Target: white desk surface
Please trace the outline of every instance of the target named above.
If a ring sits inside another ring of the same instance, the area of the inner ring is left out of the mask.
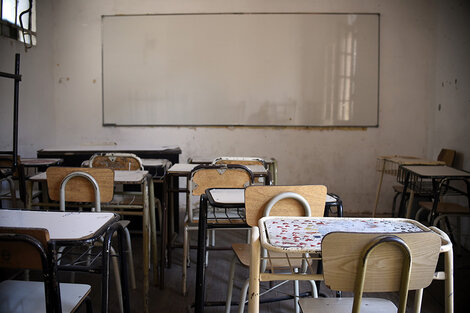
[[[54,165],[62,162],[63,160],[64,159],[56,158],[30,158],[21,158],[21,163],[26,167],[48,166]]]
[[[199,164],[193,164],[179,163],[175,163],[168,171],[168,173],[171,174],[188,175],[195,167],[201,165]],[[252,171],[254,175],[263,175],[267,174],[267,170],[261,165],[245,165],[246,167]]]
[[[445,165],[445,162],[441,161],[425,159],[425,158],[410,156],[405,156],[396,155],[392,156],[380,156],[376,158],[379,160],[383,160],[387,162],[395,163],[399,165],[414,165],[412,164],[419,165]]]
[[[62,212],[40,211],[16,210],[8,210],[4,209],[0,211],[0,227],[42,228],[48,229],[51,240],[82,240],[92,237],[95,232],[115,218],[115,214],[111,213],[85,212]]]
[[[105,152],[119,151],[161,151],[175,149],[179,149],[179,147],[170,145],[166,146],[131,146],[109,145],[88,145],[86,146],[74,146],[52,147],[44,148],[39,151],[43,151],[51,152],[58,151],[101,151]]]
[[[407,170],[419,176],[426,177],[469,177],[470,179],[470,173],[450,167],[446,166],[403,166],[402,168]]]
[[[234,204],[244,204],[245,200],[244,194],[245,190],[241,188],[239,189],[214,189],[208,190],[212,197],[217,203]]]
[[[142,158],[142,163],[144,167],[162,167],[167,165],[172,163],[166,159],[150,159]]]
[[[145,178],[148,173],[148,171],[114,171],[115,177],[114,175],[114,179],[115,183],[122,184],[138,184],[142,182]],[[46,172],[42,172],[29,178],[29,180],[36,181],[45,181],[47,180],[47,176]]]
[[[208,190],[208,191],[212,197],[217,203],[236,204],[243,204],[245,201],[244,194],[245,188],[216,188]],[[337,202],[337,199],[327,194],[326,198],[326,202]]]
[[[266,248],[270,248],[279,249],[283,251],[321,252],[321,242],[323,238],[327,233],[335,231],[366,232],[381,232],[394,233],[413,232],[428,231],[429,229],[416,221],[408,219],[386,218],[368,218],[302,217],[263,217],[259,222],[262,245]]]

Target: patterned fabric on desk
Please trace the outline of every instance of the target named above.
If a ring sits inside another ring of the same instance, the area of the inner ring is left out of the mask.
[[[396,221],[376,219],[377,220],[365,219],[354,219],[328,220],[324,219],[320,220],[306,219],[270,219],[265,221],[265,225],[268,237],[269,243],[274,246],[282,248],[297,247],[312,249],[321,250],[321,239],[328,233],[333,231],[356,232],[394,232],[398,233],[405,232],[419,232],[423,230],[411,222],[403,221]]]

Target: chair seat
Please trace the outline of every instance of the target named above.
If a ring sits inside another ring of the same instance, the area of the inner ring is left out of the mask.
[[[438,204],[437,213],[444,214],[470,214],[470,209],[461,205],[456,203],[444,202],[439,202]],[[419,202],[419,205],[423,208],[429,211],[431,211],[433,207],[433,202],[425,201],[421,202]]]
[[[33,313],[38,312],[42,313],[46,312],[44,289],[44,282],[7,280],[0,283],[0,312],[5,313]],[[81,284],[60,283],[60,289],[62,308],[62,312],[74,312],[90,293],[91,288],[89,285]]]
[[[303,313],[322,313],[326,312],[339,313],[351,313],[354,299],[352,298],[302,298],[299,302]],[[363,298],[361,302],[361,306],[360,313],[397,313],[397,307],[389,300],[377,298]]]

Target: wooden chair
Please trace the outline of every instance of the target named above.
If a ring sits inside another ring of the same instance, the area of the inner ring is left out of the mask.
[[[5,154],[1,153],[0,156],[0,182],[5,181],[8,183],[9,189],[7,192],[0,194],[0,200],[10,200],[12,208],[18,208],[17,200],[18,200],[15,182],[16,181],[18,182],[19,200],[22,200],[25,204],[26,192],[25,181],[26,179],[23,165],[22,165],[20,156],[17,156],[17,162],[15,166],[14,161],[13,155],[9,154]],[[1,208],[1,202],[0,205]]]
[[[83,284],[58,283],[56,269],[52,260],[53,256],[48,247],[49,241],[49,234],[46,229],[0,228],[0,249],[2,253],[0,260],[0,267],[15,269],[30,269],[42,271],[42,282],[38,281],[5,280],[0,283],[0,312],[6,313],[63,312],[74,312],[86,301],[87,312],[92,312],[91,301],[89,297],[91,286]]]
[[[89,161],[89,167],[104,168],[110,168],[114,170],[144,170],[143,166],[142,161],[137,155],[130,153],[97,153],[92,156]]]
[[[229,164],[250,165],[260,165],[264,167],[269,170],[267,164],[264,159],[257,157],[219,157],[215,159],[214,159],[212,163],[213,164]],[[266,184],[261,177],[256,177],[254,181],[257,184],[269,185],[273,184],[272,180],[272,176],[270,172],[268,172],[268,178],[267,176],[268,181]],[[276,170],[277,172],[277,167]]]
[[[438,259],[441,243],[441,238],[433,232],[403,233],[360,233],[334,232],[326,235],[322,242],[322,259],[325,284],[333,290],[354,292],[354,298],[331,298],[303,299],[299,301],[304,313],[323,312],[346,313],[390,312],[397,313],[397,307],[389,300],[377,298],[363,298],[363,292],[400,292],[398,312],[405,313],[408,293],[409,290],[417,290],[425,288],[432,282]]]
[[[117,153],[97,153],[92,156],[87,163],[89,168],[109,168],[115,170],[131,171],[144,170],[143,162],[136,154],[119,152]],[[154,272],[154,282],[157,282],[157,254],[157,240],[156,217],[154,210],[150,210],[151,243],[152,261],[155,269]],[[161,202],[158,198],[155,197],[155,207],[158,213],[160,224],[160,230],[161,226],[163,213]],[[119,203],[124,204],[127,202],[131,203],[135,203],[136,199],[123,196],[119,196],[123,194],[116,193],[119,198]]]
[[[60,211],[66,211],[66,202],[73,202],[81,204],[88,203],[93,203],[94,207],[92,211],[101,212],[101,203],[107,203],[113,201],[114,187],[114,171],[110,169],[92,168],[51,167],[46,170],[47,176],[47,183],[49,196],[51,200],[60,201]],[[125,230],[127,241],[127,256],[130,272],[131,285],[134,290],[136,287],[135,276],[131,241],[129,231],[127,227],[130,221],[124,220],[119,221]],[[115,279],[117,290],[121,290],[117,260],[113,257],[113,262],[116,279]],[[121,307],[122,309],[122,299],[119,297]]]
[[[326,186],[316,185],[305,185],[303,186],[251,186],[246,188],[245,193],[245,197],[246,221],[249,226],[257,226],[260,218],[264,216],[323,216],[325,210],[326,190]],[[233,244],[232,248],[235,254],[230,267],[229,281],[228,286],[226,304],[226,313],[230,312],[235,266],[236,261],[249,268],[250,264],[250,244]],[[276,258],[276,253],[269,253],[273,258],[272,267],[280,270],[290,267],[301,268],[302,264],[290,264],[284,259]],[[239,306],[239,312],[243,313],[246,300],[246,295],[249,285],[249,279],[246,279],[241,290]],[[296,312],[300,311],[297,302],[298,302],[299,289],[297,280],[294,283],[295,304]],[[316,286],[314,282],[310,281],[312,288],[312,295],[318,297]],[[263,273],[266,269],[266,263],[263,263],[261,270]]]
[[[221,164],[217,165],[201,165],[197,166],[191,171],[189,185],[190,194],[198,198],[209,188],[245,188],[253,183],[253,174],[249,169],[244,166],[236,164]],[[185,295],[187,290],[186,285],[187,267],[189,264],[189,231],[198,230],[199,210],[192,207],[191,202],[185,217],[183,247],[183,285],[182,290]],[[228,223],[245,224],[244,217],[236,212],[234,216],[229,209],[218,210],[215,208],[208,213],[208,223]]]
[[[455,150],[447,149],[441,149],[436,161],[440,161],[445,162],[445,165],[452,167],[455,159],[456,152]],[[394,185],[392,187],[395,193],[393,200],[392,207],[392,217],[395,217],[396,203],[396,202],[398,198],[403,192],[403,185]],[[414,197],[429,198],[429,194],[417,194],[415,193]],[[408,190],[407,195],[408,196],[409,195],[409,191]]]

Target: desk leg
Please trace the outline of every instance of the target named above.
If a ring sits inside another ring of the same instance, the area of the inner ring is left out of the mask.
[[[438,205],[440,198],[440,186],[439,188],[440,183],[439,183],[434,179],[432,179],[433,197],[433,206],[430,215],[430,225],[434,225],[434,219],[436,218],[437,214]],[[452,235],[451,231],[450,234]]]
[[[401,198],[398,214],[398,217],[403,217],[405,213],[405,208],[406,196],[409,183],[410,176],[410,172],[406,172],[405,177],[403,188],[403,192]]]
[[[153,282],[155,286],[158,281],[158,263],[157,240],[156,219],[155,204],[154,185],[152,177],[149,177],[149,202],[150,220],[151,232],[150,230],[151,240],[151,252],[153,272]]]
[[[248,313],[259,313],[259,294],[260,272],[260,248],[259,227],[252,227],[251,250],[250,276],[249,292],[248,305]]]
[[[143,206],[143,299],[144,303],[143,308],[145,313],[149,313],[149,281],[150,259],[150,255],[149,251],[150,245],[149,234],[150,236],[149,227],[149,209],[148,180],[144,179],[142,188],[143,200],[144,205]]]
[[[168,205],[169,220],[167,224],[168,225],[167,236],[168,236],[167,243],[167,260],[168,258],[167,264],[168,268],[170,268],[172,263],[172,254],[171,247],[173,238],[174,230],[174,209],[175,211],[174,203],[175,205],[174,196],[174,190],[173,192],[174,184],[174,176],[170,174],[169,184],[167,188],[168,189],[169,207]]]
[[[109,312],[109,299],[110,265],[110,261],[111,243],[113,235],[117,230],[118,234],[118,241],[120,265],[120,279],[124,313],[130,313],[130,307],[129,290],[128,281],[128,275],[127,260],[124,251],[125,233],[123,228],[119,223],[115,223],[108,227],[103,244],[102,257],[102,313],[106,313]]]
[[[161,234],[160,257],[160,289],[164,289],[164,278],[166,263],[167,256],[166,255],[168,240],[167,231],[168,233],[168,196],[167,191],[168,193],[167,183],[168,183],[166,178],[164,178],[162,186],[163,186],[163,192],[162,190],[163,198],[162,214],[161,229]]]
[[[372,217],[375,217],[376,211],[378,206],[379,198],[381,190],[383,179],[385,167],[385,161],[383,161],[383,164],[380,173],[379,182],[377,187],[375,203],[373,210]]]
[[[26,189],[26,195],[25,208],[28,209],[32,209],[32,199],[33,187],[33,183],[31,180],[27,180],[25,183]]]
[[[406,218],[410,219],[411,217],[411,211],[413,206],[414,196],[414,190],[410,190],[410,194],[406,211]]]
[[[200,199],[200,205],[198,227],[198,244],[197,253],[196,276],[196,281],[195,304],[195,313],[204,313],[205,286],[205,259],[206,251],[207,217],[207,196],[203,194]]]

